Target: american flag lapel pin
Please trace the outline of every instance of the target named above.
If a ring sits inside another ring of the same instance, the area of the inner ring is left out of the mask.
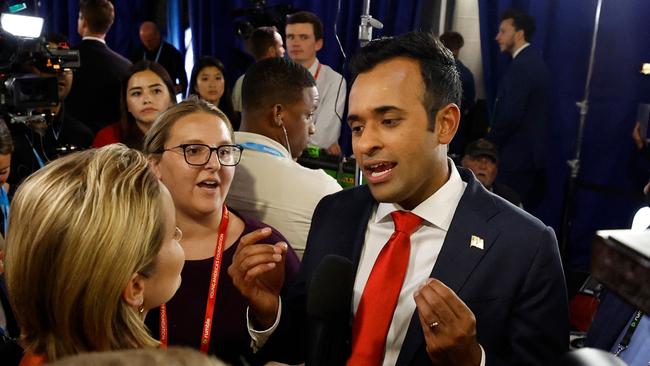
[[[484,240],[478,236],[472,235],[471,238],[470,243],[470,247],[475,247],[481,250],[485,249],[484,248]]]

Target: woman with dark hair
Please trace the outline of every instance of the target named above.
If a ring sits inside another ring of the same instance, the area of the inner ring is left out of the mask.
[[[93,143],[94,148],[120,142],[134,149],[141,149],[144,135],[149,129],[158,115],[176,103],[174,85],[167,71],[158,63],[146,60],[142,60],[132,66],[127,77],[123,83],[121,91],[121,117],[119,122],[108,126],[98,132]]]
[[[213,57],[207,56],[202,56],[194,66],[191,75],[189,86],[188,95],[197,95],[202,99],[218,107],[227,116],[235,130],[239,130],[240,120],[238,113],[235,112],[232,102],[231,93],[225,79],[225,67],[221,61]]]

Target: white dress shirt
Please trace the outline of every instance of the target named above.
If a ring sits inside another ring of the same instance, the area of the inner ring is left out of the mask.
[[[327,65],[321,64],[317,58],[309,70],[316,80],[317,87],[319,94],[319,104],[314,114],[313,120],[315,124],[316,132],[310,138],[309,142],[322,148],[328,148],[333,144],[338,142],[342,123],[337,114],[342,118],[346,99],[346,82],[342,75],[335,71]],[[320,72],[318,70],[320,64]]]
[[[311,169],[301,166],[291,158],[286,148],[277,142],[263,135],[245,132],[235,132],[235,141],[239,144],[249,144],[253,147],[245,147],[240,163],[236,168],[234,177],[226,200],[226,204],[246,216],[254,218],[277,229],[287,240],[301,258],[304,251],[314,209],[318,202],[326,195],[340,191],[342,188],[334,178],[328,175],[321,169]]]
[[[454,213],[467,185],[461,178],[454,164],[450,164],[450,179],[441,188],[411,211],[423,219],[422,225],[411,236],[411,249],[407,271],[394,314],[386,339],[386,347],[383,365],[395,365],[408,329],[409,324],[416,307],[413,295],[420,285],[424,284],[430,275],[441,249]],[[365,241],[355,279],[353,291],[353,308],[355,315],[364,288],[370,273],[379,253],[394,231],[394,223],[390,215],[392,211],[405,210],[395,203],[380,203],[369,220],[366,232]]]
[[[527,42],[523,45],[513,53],[513,59],[516,58],[519,53],[527,47],[530,46],[530,43],[527,43]]]
[[[242,90],[243,80],[245,76],[245,74],[243,74],[237,79],[232,91],[232,99],[233,109],[238,112],[241,112],[243,108],[242,95]]]
[[[105,39],[97,37],[91,36],[86,36],[81,39],[83,40],[92,40],[100,42],[106,44],[106,43]]]

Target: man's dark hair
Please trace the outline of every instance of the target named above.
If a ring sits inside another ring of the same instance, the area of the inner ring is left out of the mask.
[[[399,57],[409,58],[419,63],[422,78],[424,82],[424,97],[422,102],[428,114],[429,120],[429,127],[432,131],[435,126],[435,117],[438,110],[442,107],[450,103],[460,104],[461,91],[462,89],[458,72],[456,68],[453,54],[437,39],[432,34],[423,32],[410,32],[398,36],[378,39],[370,42],[355,55],[351,62],[351,68],[354,75],[368,72],[381,63]]]
[[[86,21],[91,32],[99,34],[106,34],[113,23],[114,19],[114,9],[112,4],[107,0],[81,0],[79,4],[79,10],[81,15]]]
[[[532,38],[536,29],[535,23],[535,19],[531,16],[522,12],[515,10],[511,9],[503,12],[501,16],[501,21],[512,19],[513,25],[516,31],[523,30],[524,34],[524,38],[528,43]]]
[[[323,38],[323,25],[319,17],[315,14],[311,12],[305,11],[301,11],[288,15],[287,14],[286,23],[287,25],[292,24],[303,23],[307,23],[312,24],[315,38],[316,42],[317,41]]]
[[[271,47],[275,47],[275,33],[277,32],[277,28],[273,26],[269,27],[260,27],[255,29],[252,33],[249,40],[251,52],[256,61],[258,61],[265,57],[269,48]]]
[[[442,34],[439,38],[443,45],[453,52],[461,49],[464,45],[464,40],[461,34],[457,32],[446,32]]]
[[[310,72],[301,65],[291,60],[277,57],[262,60],[252,65],[246,72],[242,86],[242,106],[244,111],[254,111],[269,108],[276,104],[282,104],[286,105],[302,100],[303,96],[303,89],[316,86],[316,82]]]

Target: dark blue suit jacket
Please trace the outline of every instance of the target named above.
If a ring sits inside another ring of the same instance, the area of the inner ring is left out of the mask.
[[[490,131],[486,137],[497,145],[499,152],[499,169],[503,171],[522,171],[541,170],[545,168],[545,146],[546,136],[549,80],[550,74],[539,52],[530,45],[520,52],[510,65],[499,86]]]
[[[107,125],[118,121],[120,117],[120,91],[122,83],[128,74],[131,62],[110,49],[102,42],[87,39],[82,41],[78,48],[80,52],[81,67],[74,72],[73,84],[70,93],[65,101],[66,107],[66,112],[89,127],[95,133]]]
[[[476,316],[478,340],[486,351],[487,365],[544,365],[568,349],[568,315],[565,282],[554,232],[538,220],[500,198],[486,191],[469,170],[458,168],[462,178],[468,184],[457,208],[431,276],[440,280],[448,286],[466,303]],[[324,197],[315,210],[298,281],[288,296],[283,298],[283,310],[280,325],[269,341],[269,346],[283,349],[296,358],[285,358],[294,362],[305,356],[296,353],[304,350],[305,334],[305,302],[308,285],[315,269],[326,255],[334,254],[349,258],[357,267],[364,242],[367,223],[377,203],[366,185]],[[430,365],[418,316],[414,313],[396,365]],[[472,235],[484,238],[484,250],[469,247]],[[349,353],[349,331],[336,348]],[[341,320],[349,326],[353,317],[350,311],[350,318]]]

